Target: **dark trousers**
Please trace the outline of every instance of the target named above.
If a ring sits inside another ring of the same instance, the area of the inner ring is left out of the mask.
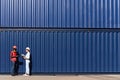
[[[19,66],[18,61],[14,62],[12,62],[12,66],[11,75],[17,75],[18,74],[18,70]]]

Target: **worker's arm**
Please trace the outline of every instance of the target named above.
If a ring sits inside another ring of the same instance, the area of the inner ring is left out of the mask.
[[[17,53],[17,57],[19,57],[20,56],[18,52]]]
[[[13,56],[11,51],[10,56],[11,58],[15,58],[19,56]]]
[[[22,57],[26,60],[29,60],[30,58],[30,53],[25,56]]]
[[[14,58],[19,57],[17,56],[12,56],[12,55],[9,57]]]
[[[24,56],[22,57],[26,60],[29,60],[29,58],[27,58]]]

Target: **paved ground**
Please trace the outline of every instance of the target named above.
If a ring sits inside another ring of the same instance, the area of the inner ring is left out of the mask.
[[[41,75],[38,76],[37,74],[35,77],[35,75],[28,77],[23,76],[21,75],[13,77],[9,75],[0,75],[0,80],[120,80],[120,75],[80,75],[76,76],[72,75],[59,75],[55,76]]]

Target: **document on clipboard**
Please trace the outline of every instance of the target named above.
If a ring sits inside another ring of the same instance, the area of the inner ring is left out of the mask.
[[[26,55],[22,54],[20,55],[23,57]]]

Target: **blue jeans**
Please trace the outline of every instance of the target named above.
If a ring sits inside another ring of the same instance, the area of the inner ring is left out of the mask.
[[[18,73],[18,62],[16,61],[17,62],[12,62],[12,66],[11,75],[17,75]]]

